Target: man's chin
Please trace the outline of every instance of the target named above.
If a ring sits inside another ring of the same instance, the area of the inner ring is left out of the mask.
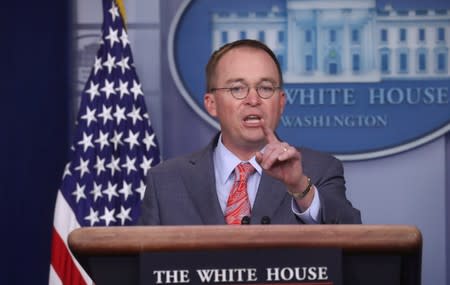
[[[266,144],[266,140],[264,135],[261,131],[259,134],[247,134],[244,138],[245,140],[249,146],[257,147],[258,148],[263,146]]]

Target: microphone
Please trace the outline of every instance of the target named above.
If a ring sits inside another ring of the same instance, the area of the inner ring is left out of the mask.
[[[271,224],[271,220],[270,217],[266,216],[263,216],[261,220],[261,224]]]
[[[244,216],[241,220],[241,225],[246,225],[250,224],[250,222],[251,220],[249,216]]]

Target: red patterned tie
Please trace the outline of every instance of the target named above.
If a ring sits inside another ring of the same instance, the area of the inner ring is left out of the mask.
[[[253,166],[249,163],[240,163],[235,169],[235,180],[232,188],[227,202],[227,206],[225,212],[225,217],[227,224],[241,224],[241,221],[244,216],[250,216],[251,207],[247,191],[247,182],[248,178],[255,170]]]

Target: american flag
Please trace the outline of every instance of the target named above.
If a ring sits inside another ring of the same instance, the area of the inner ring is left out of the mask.
[[[88,226],[114,226],[133,225],[140,215],[140,205],[146,188],[145,177],[149,169],[160,161],[158,144],[148,116],[141,86],[135,70],[127,33],[119,9],[113,0],[103,0],[103,15],[102,40],[89,78],[81,95],[81,103],[77,118],[73,144],[71,148],[70,159],[64,170],[61,187],[58,192],[55,207],[49,284],[89,284],[93,283],[73,257],[67,247],[67,238],[69,233],[76,228]]]

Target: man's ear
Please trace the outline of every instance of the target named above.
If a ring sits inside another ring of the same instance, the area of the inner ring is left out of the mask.
[[[208,113],[213,117],[217,117],[217,108],[216,104],[215,95],[211,93],[206,93],[204,96],[204,106]]]

